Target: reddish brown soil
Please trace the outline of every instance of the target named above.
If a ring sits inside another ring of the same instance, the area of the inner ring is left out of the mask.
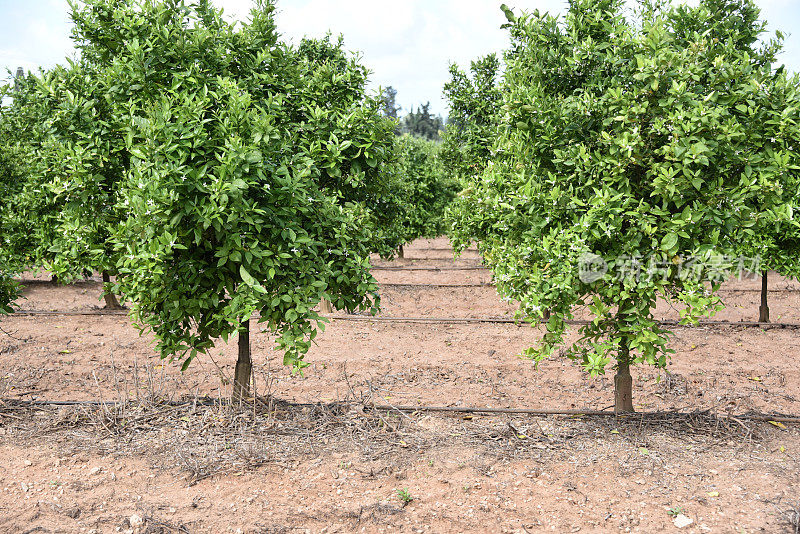
[[[668,510],[680,508],[694,521],[685,532],[792,532],[786,512],[800,506],[800,429],[795,425],[777,426],[724,416],[752,411],[800,414],[800,374],[795,356],[800,348],[800,330],[734,327],[677,328],[671,345],[676,351],[668,374],[645,368],[635,370],[636,410],[708,410],[724,419],[691,419],[659,424],[514,416],[398,415],[375,432],[356,431],[343,421],[298,433],[253,426],[235,435],[214,433],[214,424],[196,424],[197,413],[176,417],[173,424],[149,423],[133,431],[112,429],[74,417],[69,409],[0,412],[0,532],[110,532],[131,530],[128,519],[133,513],[147,519],[139,532],[324,532],[378,531],[421,532],[538,532],[675,531]],[[356,397],[387,404],[602,409],[613,403],[611,378],[588,379],[574,364],[557,357],[535,367],[516,356],[541,335],[536,328],[506,324],[430,324],[333,321],[319,337],[303,376],[290,375],[266,332],[253,333],[258,394],[299,402],[330,401]],[[104,400],[227,396],[237,347],[221,343],[209,357],[197,359],[185,373],[155,355],[150,334],[140,335],[125,316],[17,316],[2,320],[11,337],[0,334],[0,396],[7,399]],[[498,299],[493,287],[389,287],[383,288],[383,315],[397,317],[512,317],[515,307]],[[71,311],[101,308],[100,285],[95,280],[64,287],[35,282],[26,287],[22,309]],[[441,238],[406,247],[406,259],[375,264],[391,266],[478,266],[480,261],[474,251],[455,261]],[[488,271],[378,271],[378,281],[393,284],[471,284],[491,281]],[[757,319],[759,296],[759,280],[726,283],[728,308],[716,318],[734,321]],[[772,277],[770,303],[773,320],[800,322],[800,290],[800,284]],[[231,451],[235,473],[224,469],[190,486],[194,457],[217,458],[221,451]],[[403,507],[396,490],[407,489],[414,501]],[[677,312],[661,305],[659,317],[676,318]]]

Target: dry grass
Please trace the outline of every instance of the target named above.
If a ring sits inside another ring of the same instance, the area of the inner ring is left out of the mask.
[[[406,413],[375,410],[362,403],[292,404],[269,399],[260,399],[247,406],[233,407],[217,400],[192,398],[184,401],[155,402],[62,406],[33,406],[17,403],[0,406],[0,422],[17,440],[41,443],[46,440],[55,441],[64,452],[91,449],[100,453],[177,459],[189,485],[212,476],[267,467],[282,467],[333,452],[357,452],[364,461],[376,461],[391,456],[398,463],[404,455],[456,444],[475,447],[477,459],[493,460],[546,452],[565,452],[599,440],[624,440],[629,446],[647,448],[654,439],[670,438],[704,451],[737,443],[739,449],[758,443],[763,425],[729,417],[720,417],[710,413],[638,415],[619,418],[500,416]],[[385,475],[374,470],[362,473],[365,478]]]

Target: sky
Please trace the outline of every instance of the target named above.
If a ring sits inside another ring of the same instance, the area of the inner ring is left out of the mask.
[[[404,113],[430,100],[432,112],[446,115],[446,102],[442,96],[442,87],[449,78],[448,68],[451,62],[466,68],[472,59],[504,49],[507,44],[507,33],[499,27],[506,21],[499,7],[503,1],[518,11],[537,9],[561,14],[565,9],[565,0],[278,0],[277,24],[285,39],[296,43],[304,36],[320,37],[329,31],[343,35],[348,49],[359,52],[365,65],[372,70],[371,83],[373,90],[390,85],[398,91],[397,100]],[[62,62],[65,57],[74,53],[70,38],[70,26],[67,0],[0,0],[0,77],[5,78],[7,69],[49,67]],[[800,27],[800,0],[756,0],[771,31],[780,30],[787,34],[784,53],[780,58],[789,70],[800,71],[800,33],[792,35],[793,30]],[[246,19],[252,0],[214,0],[231,18]]]

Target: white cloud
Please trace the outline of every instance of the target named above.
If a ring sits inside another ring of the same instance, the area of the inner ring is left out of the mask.
[[[442,86],[449,79],[448,66],[452,61],[464,67],[474,58],[506,48],[508,34],[499,27],[506,21],[498,6],[504,1],[515,10],[563,12],[568,0],[399,0],[278,0],[277,22],[279,31],[287,39],[296,42],[304,36],[320,37],[330,30],[334,35],[343,34],[348,48],[362,53],[363,63],[373,71],[371,78],[373,88],[392,84],[398,91],[398,100],[405,110],[430,100],[435,112],[445,113],[445,103],[441,96]],[[69,32],[66,0],[0,0],[0,77],[4,77],[4,69],[20,66],[30,69],[40,65],[47,67],[63,61],[64,57],[73,53]],[[790,32],[800,25],[800,6],[798,0],[756,0],[763,9],[763,17],[774,22],[770,27]],[[253,0],[213,0],[232,18],[245,21],[253,5]],[[781,58],[791,69],[800,66],[800,36],[792,36],[786,41],[787,50]]]

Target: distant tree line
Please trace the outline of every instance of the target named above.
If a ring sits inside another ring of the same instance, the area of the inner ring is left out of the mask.
[[[406,134],[437,142],[441,140],[440,134],[445,128],[446,121],[439,115],[433,115],[430,111],[430,101],[420,105],[416,110],[412,107],[410,112],[401,117],[397,114],[403,109],[396,102],[397,90],[388,85],[382,92],[383,114],[387,117],[397,120],[396,135]]]

